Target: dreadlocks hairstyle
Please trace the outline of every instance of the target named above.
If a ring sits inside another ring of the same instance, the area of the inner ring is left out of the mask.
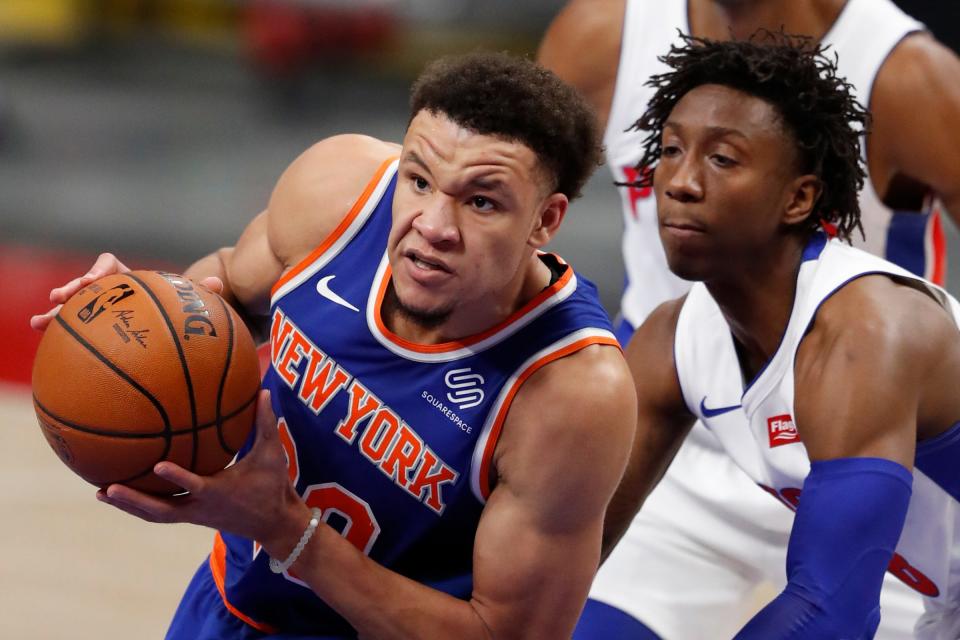
[[[443,114],[459,125],[479,134],[495,136],[524,144],[536,153],[541,164],[553,178],[555,190],[566,195],[571,200],[579,196],[583,185],[602,160],[599,128],[593,111],[575,90],[550,71],[529,60],[502,53],[474,53],[442,58],[428,65],[412,86],[410,101],[411,119],[422,110]]]
[[[643,142],[644,154],[637,167],[641,170],[639,179],[624,186],[650,187],[653,181],[653,170],[661,155],[661,137],[664,124],[675,106],[684,95],[702,84],[720,84],[762,99],[774,107],[796,144],[801,172],[816,175],[820,182],[821,193],[810,216],[799,227],[806,234],[825,227],[847,242],[854,228],[862,233],[858,196],[865,177],[860,154],[860,135],[869,128],[869,115],[853,98],[851,85],[837,75],[836,55],[833,60],[824,55],[827,48],[816,44],[811,38],[760,29],[744,41],[716,41],[681,34],[683,46],[673,46],[668,54],[658,58],[673,70],[651,77],[646,84],[658,89],[647,109],[630,129],[650,132]]]

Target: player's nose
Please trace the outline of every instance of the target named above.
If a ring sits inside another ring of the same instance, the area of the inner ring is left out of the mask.
[[[460,233],[457,225],[455,208],[452,199],[444,194],[437,194],[423,208],[414,219],[413,228],[426,240],[433,245],[449,245],[458,243],[460,239]]]
[[[701,167],[692,154],[688,154],[678,161],[670,163],[668,167],[658,167],[657,170],[666,169],[664,177],[666,181],[664,192],[667,197],[680,202],[689,202],[698,201],[703,198],[704,193]]]

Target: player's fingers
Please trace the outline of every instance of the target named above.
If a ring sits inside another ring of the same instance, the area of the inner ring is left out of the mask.
[[[146,521],[156,523],[167,523],[180,521],[174,517],[175,509],[165,500],[139,492],[123,485],[114,484],[97,492],[98,500]]]
[[[62,286],[51,290],[49,298],[52,303],[59,304],[66,302],[69,298],[86,285],[94,280],[86,275],[74,279]]]
[[[261,390],[258,396],[255,424],[256,434],[255,433],[254,449],[259,448],[263,443],[275,438],[277,431],[277,421],[270,402],[270,392],[267,390]]]
[[[30,325],[32,329],[39,331],[45,331],[53,319],[59,312],[62,305],[57,305],[57,306],[43,314],[39,314],[35,315],[30,318]]]
[[[125,273],[131,270],[119,260],[116,256],[111,253],[101,253],[93,265],[84,278],[91,278],[91,281],[105,276],[117,273]]]
[[[174,463],[166,461],[155,464],[154,473],[164,479],[173,483],[194,495],[202,491],[205,481],[203,477],[193,473]]]
[[[97,499],[105,504],[145,521],[153,523],[159,523],[159,521],[150,514],[146,512],[123,503],[115,501],[101,493],[97,493]]]
[[[278,432],[277,421],[270,402],[270,392],[266,390],[261,390],[258,399],[254,429],[255,433],[253,445],[248,455],[238,464],[248,467],[264,469],[272,469],[280,473],[285,472],[287,465],[287,458],[280,443]]]
[[[219,277],[213,276],[200,279],[199,284],[214,292],[214,293],[221,294],[224,288],[223,281]]]
[[[125,273],[131,270],[111,253],[102,253],[98,257],[93,266],[82,276],[73,279],[63,286],[53,289],[50,294],[50,302],[62,304],[78,291],[99,278],[117,273]]]

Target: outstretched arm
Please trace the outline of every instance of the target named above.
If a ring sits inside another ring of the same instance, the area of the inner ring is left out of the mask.
[[[955,374],[942,369],[952,359],[954,370],[960,358],[955,327],[943,309],[924,293],[896,284],[884,276],[867,276],[844,287],[823,305],[813,328],[799,348],[795,369],[795,416],[797,428],[813,464],[802,491],[787,552],[788,587],[741,631],[737,639],[810,640],[871,637],[879,621],[879,597],[882,581],[902,531],[912,489],[911,472],[917,438],[951,424],[930,406],[944,407],[943,399],[932,399]],[[960,411],[960,402],[945,414],[955,417]]]
[[[325,524],[321,524],[290,569],[355,627],[362,638],[558,638],[570,636],[598,564],[604,509],[622,473],[632,435],[635,404],[629,374],[618,350],[608,346],[593,345],[541,368],[524,383],[511,406],[495,454],[496,482],[482,515],[476,535],[474,558],[474,591],[469,601],[460,600],[411,580],[374,562]],[[258,409],[256,445],[242,461],[211,477],[199,477],[169,463],[160,463],[155,472],[190,491],[190,495],[163,500],[115,484],[99,494],[100,499],[142,518],[157,522],[189,522],[215,527],[259,540],[271,558],[287,558],[310,520],[310,512],[289,483],[275,421],[263,396]]]

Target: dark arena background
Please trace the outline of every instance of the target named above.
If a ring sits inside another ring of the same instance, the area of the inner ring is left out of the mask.
[[[407,86],[424,62],[440,54],[482,48],[532,53],[546,25],[563,4],[555,0],[0,0],[0,467],[0,548],[0,638],[100,640],[160,637],[190,575],[209,551],[213,533],[196,527],[147,525],[96,502],[93,488],[65,469],[43,440],[30,403],[30,368],[39,335],[29,330],[28,316],[48,309],[48,290],[86,271],[99,251],[111,251],[132,267],[181,270],[195,258],[234,241],[245,224],[264,207],[276,178],[289,162],[314,141],[335,133],[360,132],[399,142],[407,119]],[[554,249],[599,285],[605,306],[614,313],[622,280],[619,200],[607,170],[601,167],[569,214]],[[954,0],[897,0],[905,10],[924,21],[940,39],[956,49],[960,43],[960,5]],[[949,251],[947,288],[960,293],[960,238],[953,223],[944,219]]]

